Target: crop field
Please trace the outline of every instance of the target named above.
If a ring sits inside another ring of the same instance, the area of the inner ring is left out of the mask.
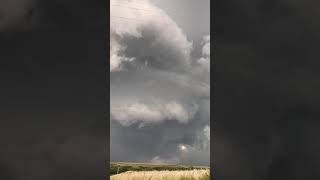
[[[209,167],[203,166],[189,166],[170,164],[166,164],[132,163],[122,163],[116,162],[118,163],[110,163],[110,172],[111,180],[210,180],[210,171]]]

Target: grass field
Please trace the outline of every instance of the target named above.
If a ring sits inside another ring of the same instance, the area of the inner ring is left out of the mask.
[[[210,180],[210,171],[209,167],[203,166],[190,166],[170,164],[162,164],[140,163],[134,163],[119,162],[115,163],[110,163],[110,172],[111,180]]]

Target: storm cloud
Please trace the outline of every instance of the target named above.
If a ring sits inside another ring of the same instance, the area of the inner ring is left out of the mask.
[[[129,1],[114,0],[109,2],[111,7],[110,52],[110,84],[111,154],[111,160],[118,161],[165,162],[178,162],[208,164],[210,157],[208,147],[208,136],[205,135],[210,123],[210,70],[208,66],[210,62],[210,36],[202,37],[198,46],[194,46],[193,40],[188,38],[184,31],[167,13],[151,1],[146,1],[142,4],[138,1]],[[185,144],[190,151],[182,162],[179,144]],[[200,47],[200,55],[195,58],[192,54],[195,47]],[[146,137],[146,133],[158,126],[159,130],[150,132]],[[171,135],[173,129],[179,134]],[[132,145],[129,140],[140,146]],[[126,135],[117,135],[126,131]],[[197,155],[202,157],[193,159]]]

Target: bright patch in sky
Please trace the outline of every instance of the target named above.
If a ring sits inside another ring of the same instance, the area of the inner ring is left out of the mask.
[[[183,151],[187,150],[187,147],[184,145],[180,145],[180,149]]]

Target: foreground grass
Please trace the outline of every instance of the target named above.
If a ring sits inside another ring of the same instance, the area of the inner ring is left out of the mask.
[[[118,174],[129,171],[183,171],[188,170],[207,169],[208,171],[209,167],[203,166],[187,166],[183,165],[167,164],[161,164],[141,163],[133,163],[117,162],[114,162],[110,163],[110,176],[117,174]]]
[[[209,169],[195,169],[193,170],[182,170],[176,171],[178,170],[171,171],[165,170],[167,171],[129,171],[119,174],[111,176],[111,180],[162,180],[209,180],[210,178],[209,172],[210,173]]]

